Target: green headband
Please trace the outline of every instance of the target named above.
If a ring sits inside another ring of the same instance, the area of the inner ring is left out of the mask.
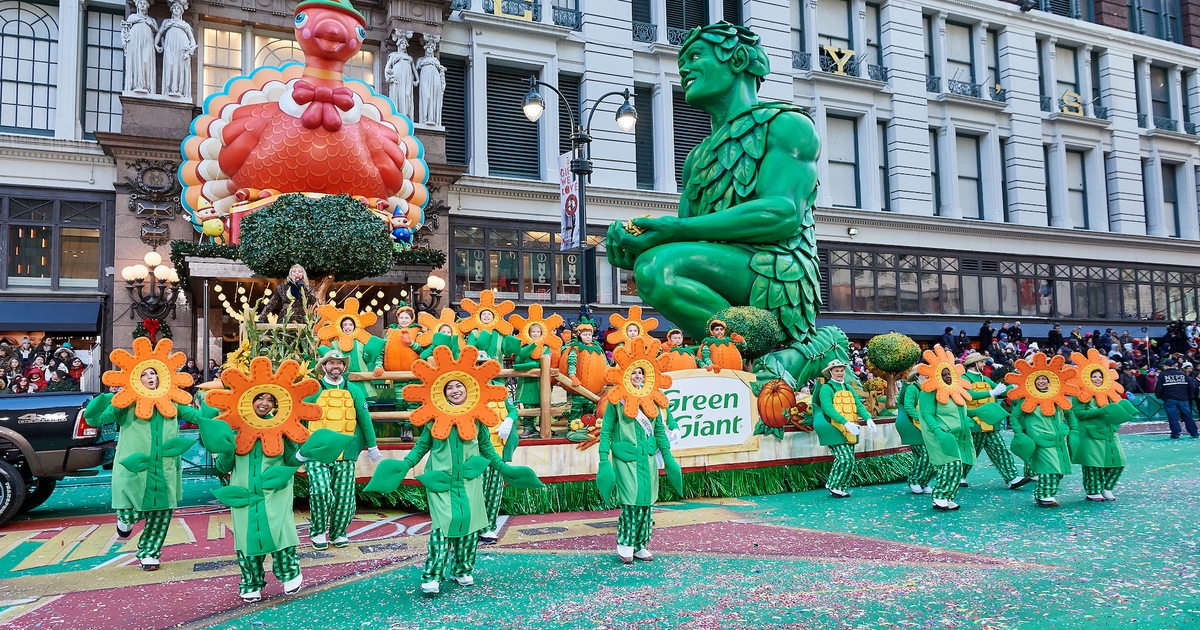
[[[303,0],[296,6],[296,12],[300,11],[304,8],[311,6],[324,6],[339,9],[356,17],[365,25],[366,19],[358,10],[354,8],[348,0]]]
[[[693,28],[682,43],[679,56],[681,60],[686,50],[694,43],[703,40],[713,44],[718,60],[723,63],[728,62],[739,47],[743,48],[751,61],[745,71],[757,78],[759,83],[770,73],[769,58],[760,44],[760,37],[748,28],[722,21],[700,27]]]

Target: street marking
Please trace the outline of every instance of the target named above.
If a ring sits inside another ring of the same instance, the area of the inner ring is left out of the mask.
[[[214,514],[209,516],[207,532],[206,537],[208,541],[222,539],[226,536],[226,530],[232,530],[232,515],[228,512],[218,514]]]
[[[11,571],[20,571],[26,569],[57,564],[81,542],[88,532],[92,530],[95,526],[73,526],[65,528],[49,540],[43,542],[37,550],[25,558],[15,567]]]
[[[44,529],[32,530],[0,533],[0,558],[2,558],[10,552],[18,547],[23,543],[33,538],[41,533]]]
[[[64,596],[62,595],[53,595],[55,596],[36,598],[28,598],[13,606],[12,607],[0,612],[0,624],[5,624],[14,621],[22,616],[54,602]]]
[[[96,570],[104,568],[109,566],[119,564],[123,562],[121,561],[127,560],[130,554],[120,554],[92,568],[91,570]]]
[[[66,559],[67,562],[107,555],[118,539],[115,524],[111,523],[104,524],[94,525],[92,529]]]
[[[498,541],[498,545],[512,545],[572,538],[591,537],[616,532],[616,520],[612,515],[587,519],[517,525],[509,527],[502,538]],[[722,508],[701,508],[688,510],[663,510],[654,512],[654,528],[671,527],[718,522],[725,522],[745,514]]]

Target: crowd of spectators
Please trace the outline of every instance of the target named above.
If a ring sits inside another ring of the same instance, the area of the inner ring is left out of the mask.
[[[18,344],[8,339],[0,341],[0,393],[31,393],[51,391],[79,391],[81,380],[89,367],[76,353],[69,342],[57,343],[47,335],[36,345],[26,336]]]

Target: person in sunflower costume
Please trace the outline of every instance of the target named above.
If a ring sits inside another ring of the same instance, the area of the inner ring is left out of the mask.
[[[667,478],[677,492],[682,495],[682,471],[672,455],[668,426],[675,424],[670,419],[669,402],[663,391],[671,387],[672,378],[664,372],[666,357],[660,355],[660,342],[647,336],[640,336],[613,350],[615,366],[605,370],[605,381],[613,387],[607,394],[598,447],[599,463],[596,482],[601,498],[608,502],[616,489],[616,499],[622,508],[617,527],[617,553],[622,563],[629,564],[635,560],[652,561],[654,555],[647,549],[652,533],[652,509],[658,498],[659,488],[657,455],[661,455]]]
[[[173,512],[182,495],[182,474],[179,457],[191,448],[195,440],[179,436],[180,421],[198,423],[202,414],[189,405],[192,398],[186,391],[193,383],[193,376],[183,371],[187,359],[183,352],[173,352],[172,340],[163,338],[152,347],[149,338],[142,337],[133,340],[131,353],[123,349],[112,350],[110,359],[117,369],[106,371],[102,377],[103,384],[121,390],[96,396],[84,409],[86,424],[98,427],[117,422],[119,429],[111,481],[111,506],[116,513],[118,538],[129,538],[137,522],[145,520],[136,555],[143,571],[159,570],[162,547],[172,520]]]
[[[923,353],[924,362],[917,366],[918,373],[926,378],[919,383],[920,391],[917,400],[920,428],[930,463],[934,469],[932,492],[933,508],[940,511],[958,510],[960,506],[954,500],[960,487],[965,468],[974,465],[974,450],[966,407],[972,397],[962,376],[966,368],[954,362],[954,356],[938,345]]]
[[[455,311],[450,308],[443,308],[438,318],[426,312],[419,313],[419,321],[423,331],[417,336],[417,344],[421,349],[419,359],[428,360],[433,356],[434,349],[439,346],[449,347],[455,359],[464,344],[464,340]]]
[[[905,377],[900,395],[895,426],[903,444],[909,446],[913,455],[913,463],[907,478],[909,487],[913,494],[931,494],[929,485],[934,473],[921,431],[918,401],[921,389],[920,384],[926,378],[919,375],[915,365]]]
[[[663,344],[663,352],[668,358],[667,371],[675,371],[687,369],[697,369],[699,366],[697,362],[696,349],[691,347],[684,346],[684,334],[679,328],[673,328],[666,333],[667,342]]]
[[[743,341],[742,337],[735,333],[727,337],[727,325],[723,320],[713,319],[708,324],[709,335],[701,343],[698,350],[699,366],[714,372],[719,372],[723,369],[743,370],[743,362],[740,352],[735,344]]]
[[[977,352],[972,352],[962,361],[966,369],[963,378],[968,382],[968,389],[972,394],[972,400],[967,403],[967,414],[970,420],[974,453],[977,459],[981,451],[985,451],[1003,480],[1008,484],[1009,489],[1016,490],[1033,480],[1018,474],[1014,458],[997,426],[988,423],[980,415],[979,411],[982,406],[995,402],[995,397],[1003,395],[1008,389],[1004,384],[997,384],[980,372],[980,367],[987,359]],[[967,472],[963,472],[963,483],[965,483]]]
[[[863,402],[845,380],[847,364],[837,359],[829,362],[822,372],[827,381],[816,391],[813,422],[820,444],[829,448],[835,460],[827,481],[826,488],[834,498],[846,498],[850,496],[848,489],[855,467],[855,446],[859,441],[860,423],[865,423],[873,432],[875,424]]]
[[[493,449],[501,454],[502,462],[511,463],[513,455],[519,443],[519,436],[512,430],[519,420],[519,412],[510,395],[502,402],[491,402],[488,406],[502,419],[497,426],[487,428]],[[483,472],[483,491],[488,520],[488,525],[479,536],[479,542],[483,544],[494,544],[498,539],[499,514],[504,491],[504,479],[497,469],[490,467]],[[506,387],[503,379],[494,379],[490,384]]]
[[[412,362],[418,358],[422,350],[417,340],[421,330],[416,321],[416,312],[408,305],[402,304],[395,311],[396,322],[389,327],[385,334],[385,343],[382,361],[382,369],[389,371],[410,371]],[[401,394],[403,388],[414,381],[408,380],[397,380],[392,382],[395,410],[400,411],[414,411],[417,405],[404,400]],[[410,422],[399,420],[400,436],[401,441],[411,442],[413,438],[413,429]]]
[[[520,347],[519,341],[511,336],[514,330],[513,324],[503,318],[514,310],[515,306],[513,302],[508,300],[496,303],[493,291],[489,289],[481,291],[479,304],[468,298],[463,298],[460,305],[469,315],[459,323],[458,331],[467,334],[466,342],[503,364],[504,357],[515,355]]]
[[[336,547],[346,547],[350,543],[345,531],[352,521],[356,510],[355,485],[357,460],[365,448],[371,461],[378,462],[384,459],[376,443],[376,437],[366,404],[366,397],[358,382],[351,383],[344,375],[351,360],[334,347],[327,350],[317,363],[317,368],[324,375],[318,382],[320,388],[304,401],[317,404],[322,410],[321,418],[310,421],[308,426],[311,431],[326,428],[351,438],[340,456],[330,463],[315,462],[306,466],[310,487],[310,523],[309,536],[314,549],[323,550],[331,543]]]
[[[567,375],[575,386],[580,386],[598,395],[604,384],[605,374],[608,364],[604,350],[600,343],[594,340],[595,329],[593,321],[582,317],[576,327],[577,338],[569,343],[565,349],[567,364]],[[571,403],[567,420],[576,420],[596,411],[596,404],[581,395],[572,393],[570,399]],[[521,438],[532,437],[523,433]]]
[[[1066,364],[1066,358],[1058,354],[1048,361],[1044,354],[1034,354],[1031,361],[1023,359],[1014,363],[1014,371],[1005,376],[1005,380],[1016,387],[1009,390],[1008,397],[1011,403],[1021,403],[1013,412],[1011,418],[1014,431],[1012,451],[1026,463],[1026,475],[1037,476],[1034,496],[1036,505],[1045,509],[1059,506],[1056,498],[1062,478],[1072,472],[1072,465],[1067,445],[1067,439],[1073,414],[1070,396],[1075,393],[1076,368]]]
[[[552,366],[554,355],[560,351],[563,341],[552,332],[563,324],[563,318],[556,314],[545,316],[541,304],[532,304],[529,308],[527,318],[514,314],[510,316],[510,323],[515,331],[520,344],[520,348],[514,360],[513,370],[528,370],[538,368],[543,354],[550,353]],[[535,377],[520,377],[517,382],[516,403],[520,409],[540,410],[540,380]],[[521,420],[524,435],[537,432],[537,419],[531,415]]]
[[[349,297],[344,301],[342,309],[333,304],[325,304],[318,308],[319,319],[316,329],[321,347],[336,348],[348,359],[346,371],[353,372],[372,372],[377,368],[381,368],[383,353],[386,345],[384,340],[367,332],[367,328],[375,324],[379,318],[373,312],[359,312],[359,300],[355,297]],[[370,381],[361,381],[360,385],[368,402],[373,402],[378,396],[377,385]]]
[[[219,474],[228,476],[228,484],[212,490],[214,497],[231,508],[234,545],[241,576],[238,590],[244,602],[258,602],[266,585],[264,562],[268,555],[272,556],[272,571],[287,595],[300,590],[303,580],[297,549],[299,542],[293,509],[293,479],[302,462],[311,467],[319,460],[328,462],[337,458],[349,438],[325,429],[311,434],[302,422],[320,420],[323,409],[304,399],[319,390],[316,380],[300,376],[300,365],[294,360],[284,360],[276,371],[268,357],[252,358],[247,369],[229,368],[220,375],[226,389],[211,391],[206,400],[220,413],[213,419],[203,418],[199,425],[202,444],[216,456],[215,468]]]
[[[429,540],[429,552],[421,578],[422,593],[436,595],[447,576],[461,586],[471,585],[479,532],[490,526],[484,495],[484,471],[494,467],[511,486],[527,488],[543,487],[532,469],[506,463],[493,447],[488,428],[502,424],[500,415],[488,405],[505,402],[508,388],[490,383],[501,371],[501,365],[493,360],[478,362],[479,350],[470,346],[464,347],[456,359],[447,345],[434,348],[432,363],[422,360],[414,363],[413,371],[420,381],[405,388],[404,398],[421,404],[411,418],[416,426],[432,425],[423,431],[406,458],[381,461],[365,490],[369,492],[389,493],[395,491],[409,471],[428,454],[424,472],[415,478],[425,487],[432,522]]]
[[[1108,360],[1095,349],[1090,349],[1087,354],[1073,353],[1071,360],[1077,368],[1075,383],[1076,392],[1069,421],[1068,447],[1072,463],[1081,465],[1086,500],[1100,502],[1117,500],[1113,492],[1127,462],[1117,434],[1120,426],[1137,413],[1123,396],[1125,390],[1117,381],[1117,372],[1111,368]]]

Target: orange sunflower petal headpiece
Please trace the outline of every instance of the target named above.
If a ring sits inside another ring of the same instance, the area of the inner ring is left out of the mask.
[[[1110,368],[1110,361],[1094,348],[1088,350],[1087,355],[1076,352],[1071,354],[1071,362],[1075,364],[1076,371],[1072,383],[1075,389],[1075,396],[1080,403],[1086,403],[1095,398],[1098,406],[1103,407],[1110,403],[1117,403],[1123,398],[1124,388],[1117,382],[1118,376],[1117,372]],[[1099,373],[1103,381],[1098,385],[1091,379]]]
[[[427,347],[433,343],[434,336],[442,326],[447,325],[452,329],[451,336],[461,337],[461,331],[453,308],[443,308],[440,317],[435,317],[429,313],[423,311],[418,314],[418,322],[424,329],[417,337],[416,342],[423,347]]]
[[[507,387],[489,383],[502,369],[496,360],[489,360],[477,365],[478,350],[471,346],[463,347],[458,360],[453,359],[451,349],[439,345],[432,353],[433,365],[423,360],[413,361],[412,370],[420,382],[407,385],[402,392],[405,401],[420,403],[420,407],[411,414],[410,421],[416,427],[432,422],[431,436],[442,441],[448,438],[452,428],[457,429],[460,440],[469,441],[477,437],[476,420],[491,428],[500,424],[499,415],[489,407],[489,403],[503,402],[508,396]],[[453,382],[460,383],[463,389],[448,393],[447,388]],[[456,404],[451,400],[454,395],[465,395],[464,399]]]
[[[1075,367],[1066,364],[1066,359],[1060,355],[1056,355],[1048,361],[1045,354],[1036,353],[1032,355],[1032,362],[1023,358],[1014,363],[1014,371],[1005,375],[1005,382],[1016,386],[1008,391],[1008,399],[1013,402],[1021,401],[1022,412],[1029,413],[1036,407],[1040,406],[1042,414],[1049,416],[1054,413],[1056,406],[1064,410],[1070,409],[1071,403],[1068,397],[1076,394],[1074,381],[1077,377]],[[1036,386],[1037,380],[1044,377],[1048,382],[1048,390],[1042,393]]]
[[[620,405],[626,417],[635,418],[640,409],[649,419],[658,417],[661,409],[667,409],[669,402],[663,391],[672,386],[672,378],[665,373],[669,357],[660,354],[660,341],[648,336],[638,336],[613,350],[613,358],[617,366],[606,368],[605,381],[614,386],[606,393],[606,401]],[[639,388],[633,384],[634,371],[640,368],[645,381]]]
[[[926,392],[936,392],[936,399],[939,404],[946,404],[952,399],[959,405],[966,405],[971,399],[962,376],[965,371],[964,366],[955,363],[954,356],[939,345],[936,345],[933,349],[924,351],[923,356],[924,362],[918,365],[918,373],[927,378],[921,385],[922,390]],[[949,370],[953,383],[946,384],[943,374],[945,370]]]
[[[261,440],[263,453],[270,458],[283,454],[283,436],[298,444],[306,442],[310,432],[300,421],[320,420],[322,413],[320,406],[303,400],[321,390],[316,379],[302,377],[300,365],[291,359],[282,362],[277,371],[273,371],[271,359],[259,356],[251,360],[248,372],[235,368],[226,369],[221,375],[221,379],[228,389],[211,391],[204,401],[221,412],[216,419],[225,420],[236,432],[236,454],[243,455],[250,453],[256,441]],[[265,393],[274,396],[277,410],[270,418],[261,418],[253,409],[253,399]]]
[[[142,337],[132,340],[133,354],[123,349],[115,349],[110,354],[110,359],[117,369],[106,371],[101,378],[104,385],[122,388],[112,399],[113,406],[124,409],[135,403],[135,417],[149,421],[156,409],[163,417],[174,418],[177,414],[176,403],[189,404],[193,397],[184,390],[193,384],[193,378],[190,374],[180,371],[186,363],[186,356],[181,352],[172,353],[173,344],[170,339],[162,339],[152,348],[149,338]],[[140,379],[148,368],[157,373],[158,383],[156,389],[149,389]]]
[[[461,306],[469,315],[460,324],[460,331],[466,333],[474,330],[495,331],[505,335],[513,334],[513,325],[503,318],[513,311],[515,306],[512,301],[506,300],[497,304],[493,290],[488,289],[481,292],[478,304],[469,298],[462,298]]]
[[[533,359],[539,359],[547,346],[553,351],[557,351],[561,348],[563,340],[552,332],[563,324],[563,318],[557,314],[553,314],[548,317],[544,317],[542,305],[536,303],[529,306],[528,319],[516,314],[511,315],[509,319],[511,324],[517,332],[522,345],[534,344],[538,346],[531,355]],[[540,327],[541,332],[538,338],[534,339],[529,332],[534,326]]]
[[[611,344],[628,343],[631,339],[628,335],[628,329],[631,325],[637,327],[638,336],[646,335],[658,327],[658,319],[651,317],[642,320],[642,310],[640,306],[634,304],[630,308],[627,319],[616,313],[609,317],[609,324],[617,329],[607,335],[607,341]]]
[[[326,304],[319,307],[317,311],[320,318],[316,327],[317,333],[320,343],[331,345],[335,342],[337,348],[345,353],[353,350],[355,340],[365,344],[369,341],[371,336],[365,329],[377,322],[377,315],[369,312],[359,313],[359,300],[354,297],[349,297],[343,302],[343,307],[339,308],[333,304]],[[348,320],[353,323],[354,329],[348,333],[343,330],[343,325]]]

